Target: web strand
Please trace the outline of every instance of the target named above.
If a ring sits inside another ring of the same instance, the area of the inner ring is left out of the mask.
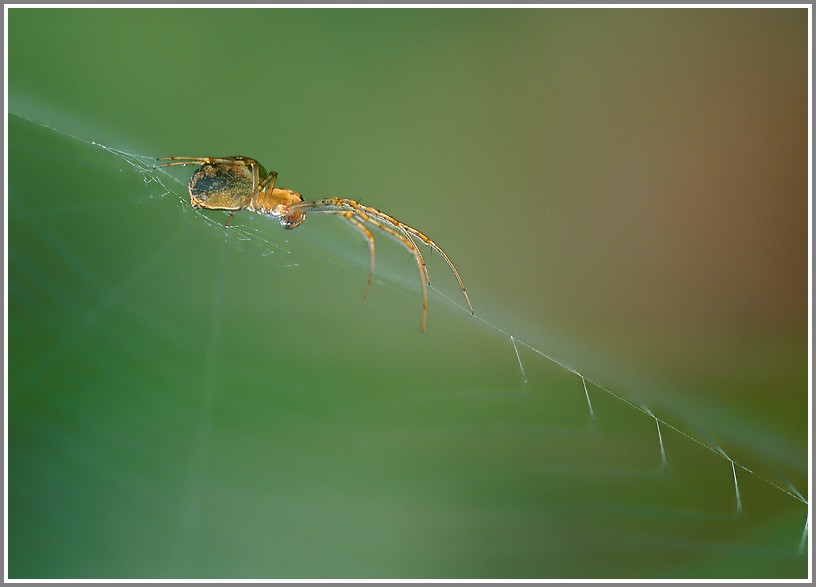
[[[587,402],[592,424],[594,427],[596,424],[596,419],[595,414],[593,410],[586,383],[586,379],[581,375],[581,379]]]
[[[666,471],[668,467],[662,434],[660,428],[660,421],[654,415],[646,406],[642,406],[645,411],[654,419],[656,425],[659,443],[660,447],[661,461],[661,470]]]
[[[594,427],[597,417],[591,402],[588,384],[653,419],[657,430],[662,470],[667,470],[668,464],[662,434],[663,429],[674,431],[687,440],[729,462],[734,485],[737,518],[743,517],[743,508],[738,479],[738,470],[763,481],[772,487],[806,505],[809,501],[785,479],[787,487],[768,478],[729,457],[726,452],[715,443],[707,443],[692,435],[666,420],[653,414],[650,409],[633,401],[580,372],[566,363],[557,359],[475,313],[476,320],[490,329],[510,339],[522,378],[526,385],[529,380],[518,349],[521,345],[566,371],[580,377],[584,391],[591,420]],[[171,189],[166,182],[170,181],[184,188],[185,184],[162,168],[155,168],[155,158],[107,146],[94,141],[85,139],[23,116],[11,115],[88,145],[101,149],[122,161],[134,172],[140,174],[146,184],[155,184],[160,191],[159,197],[166,196],[177,197],[186,210],[191,210],[207,223],[242,241],[250,242],[261,247],[264,255],[287,256],[291,252],[278,242],[270,240],[262,230],[252,226],[233,226],[225,230],[221,223],[198,210],[191,209],[175,188]],[[453,305],[470,315],[470,310],[435,287],[428,287]],[[799,553],[803,552],[809,528],[809,514],[798,548]],[[298,263],[282,263],[279,268],[297,267]]]
[[[809,524],[810,515],[808,513],[800,542],[797,549],[797,553],[801,556],[804,552],[807,541],[808,536]]]
[[[511,334],[510,338],[513,345],[516,356],[522,376],[524,383],[527,384],[528,380],[516,345],[515,339]]]
[[[584,383],[588,383],[638,411],[654,419],[658,426],[662,426],[679,434],[688,440],[730,462],[736,472],[737,468],[748,473],[765,482],[780,491],[807,505],[808,501],[797,491],[792,491],[754,471],[748,467],[731,459],[718,447],[716,448],[702,441],[665,420],[656,416],[649,410],[581,373],[567,364],[554,358],[528,343],[518,338],[487,320],[476,313],[475,318],[485,325],[507,337],[512,337],[514,344],[522,345],[560,367],[580,377]],[[431,289],[452,304],[469,314],[469,310],[435,287],[431,286]],[[658,434],[662,453],[665,457],[665,452],[662,448],[662,434]]]

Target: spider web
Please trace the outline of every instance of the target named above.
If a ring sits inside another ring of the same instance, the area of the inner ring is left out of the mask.
[[[809,501],[776,467],[765,465],[743,449],[723,447],[690,424],[638,402],[628,390],[617,390],[562,360],[556,352],[547,351],[483,316],[477,307],[476,317],[467,324],[469,334],[490,343],[498,379],[504,381],[497,400],[493,389],[485,392],[499,409],[490,432],[507,443],[496,447],[497,455],[531,445],[528,461],[557,486],[554,496],[568,507],[606,509],[589,515],[590,523],[574,522],[578,536],[560,547],[601,562],[589,532],[613,539],[608,512],[618,507],[626,511],[616,513],[624,522],[643,517],[680,517],[684,527],[677,536],[654,536],[646,525],[624,539],[628,549],[701,551],[713,562],[749,552],[786,565],[784,573],[802,573],[809,534]],[[218,408],[224,404],[223,338],[230,327],[228,316],[220,311],[228,302],[228,265],[238,257],[254,265],[260,258],[266,269],[291,270],[275,276],[282,281],[295,270],[306,272],[306,264],[333,251],[322,269],[334,276],[350,274],[356,279],[367,271],[367,258],[338,252],[330,239],[294,242],[275,223],[254,215],[223,229],[225,215],[191,209],[186,198],[186,173],[155,168],[155,157],[105,145],[14,114],[11,123],[36,125],[78,144],[88,146],[109,157],[107,163],[88,155],[101,170],[122,172],[124,182],[144,184],[127,204],[174,203],[179,213],[193,220],[162,242],[152,243],[116,286],[108,289],[97,304],[36,357],[36,370],[9,365],[14,375],[7,399],[7,416],[27,406],[29,398],[19,391],[50,385],[49,375],[90,332],[109,319],[144,281],[151,279],[155,266],[178,250],[188,231],[203,229],[219,236],[213,249],[218,273],[210,290],[201,291],[201,306],[212,309],[200,332],[196,354],[203,358],[194,417],[184,502],[173,561],[178,574],[208,574],[200,554],[207,551],[207,481],[217,435],[213,422]],[[126,308],[158,338],[178,347],[189,346],[193,334],[182,334],[144,308]],[[387,249],[373,285],[407,299],[415,295],[415,278],[390,271]],[[430,305],[448,307],[443,328],[469,318],[467,308],[443,288],[432,285]],[[773,517],[798,517],[803,531],[790,535],[790,524],[782,524],[769,543],[759,535]],[[634,571],[636,576],[684,574],[653,551],[654,562]],[[91,260],[71,259],[66,252],[65,263],[99,289],[108,288],[88,267]],[[37,265],[24,246],[22,255],[11,255],[12,264],[34,281]],[[688,530],[698,517],[721,533],[719,540],[700,544],[700,534]],[[27,214],[12,184],[9,194],[10,226]],[[516,413],[534,398],[536,418],[547,408],[553,411],[540,425]],[[640,510],[616,493],[649,486]],[[391,407],[413,409],[432,398],[420,395],[408,400],[390,396]],[[491,557],[515,560],[526,555],[524,545],[516,544],[506,553],[493,553]],[[151,350],[135,347],[119,334],[115,340],[150,363]],[[431,440],[457,442],[455,437],[429,422]],[[569,442],[577,447],[568,460],[551,443]],[[587,576],[616,574],[612,563],[587,571]],[[58,249],[61,244],[44,230],[36,237]],[[348,570],[354,576],[354,569],[328,559],[325,569]],[[9,312],[15,309],[15,283],[10,282]],[[446,575],[447,566],[430,567],[429,576]],[[460,394],[479,399],[479,389],[466,388]],[[742,558],[737,565],[750,577],[753,570]],[[491,483],[468,469],[489,493]],[[373,302],[375,311],[387,312],[387,302]],[[513,497],[522,503],[533,498],[522,491]],[[14,345],[15,323],[13,313],[8,336]],[[81,203],[71,202],[68,214],[83,210]],[[596,493],[590,487],[600,479],[606,488]],[[380,569],[382,575],[392,574],[398,565]],[[48,214],[60,215],[59,204],[47,209]],[[40,287],[47,288],[48,276],[40,275]],[[703,473],[689,482],[690,469]],[[713,573],[704,563],[698,573]],[[80,153],[72,164],[84,165]],[[587,495],[564,495],[577,489]],[[513,368],[515,379],[508,378],[508,367]],[[282,380],[298,381],[282,372]],[[455,372],[439,377],[457,379]],[[28,148],[10,143],[11,150]],[[425,430],[425,423],[416,425],[416,431]],[[18,241],[9,238],[12,251]],[[530,480],[521,474],[518,483]],[[556,407],[569,402],[569,409]]]

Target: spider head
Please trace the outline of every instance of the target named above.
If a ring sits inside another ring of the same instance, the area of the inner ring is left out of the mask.
[[[281,225],[287,229],[294,229],[305,221],[306,217],[306,213],[290,208],[295,204],[299,203],[303,201],[302,197],[297,192],[288,189],[274,188],[267,198],[271,205],[268,213],[278,219]]]
[[[305,221],[306,217],[305,213],[298,212],[293,213],[289,214],[284,218],[283,216],[281,219],[281,224],[287,229],[294,229]]]

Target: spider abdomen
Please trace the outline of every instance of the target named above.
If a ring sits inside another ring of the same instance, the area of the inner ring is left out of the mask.
[[[192,205],[196,207],[235,210],[242,209],[248,205],[252,196],[253,188],[253,177],[251,171],[245,166],[238,164],[231,165],[206,163],[199,168],[191,178],[189,184],[189,190]]]

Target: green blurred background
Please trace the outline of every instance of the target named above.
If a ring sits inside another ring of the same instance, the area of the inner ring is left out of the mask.
[[[807,186],[807,13],[805,9],[672,10],[16,9],[8,10],[8,333],[8,572],[10,578],[289,578],[806,577],[808,557],[796,554],[809,508],[778,487],[808,493]],[[454,279],[438,256],[428,255],[432,281],[427,333],[420,333],[421,297],[415,264],[398,245],[379,235],[377,276],[367,302],[361,301],[369,257],[360,235],[333,217],[314,217],[292,233],[260,216],[240,213],[226,231],[223,212],[196,213],[184,201],[191,168],[170,171],[181,183],[135,170],[121,156],[63,133],[146,156],[249,154],[280,174],[278,184],[309,196],[353,196],[427,232],[457,263],[482,322],[463,311]],[[507,332],[557,359],[755,471],[736,468],[743,511],[738,515],[731,463],[666,426],[661,427],[668,466],[662,467],[655,420],[594,385],[587,386],[597,420],[593,426],[580,378],[519,344],[529,384],[525,385]]]

